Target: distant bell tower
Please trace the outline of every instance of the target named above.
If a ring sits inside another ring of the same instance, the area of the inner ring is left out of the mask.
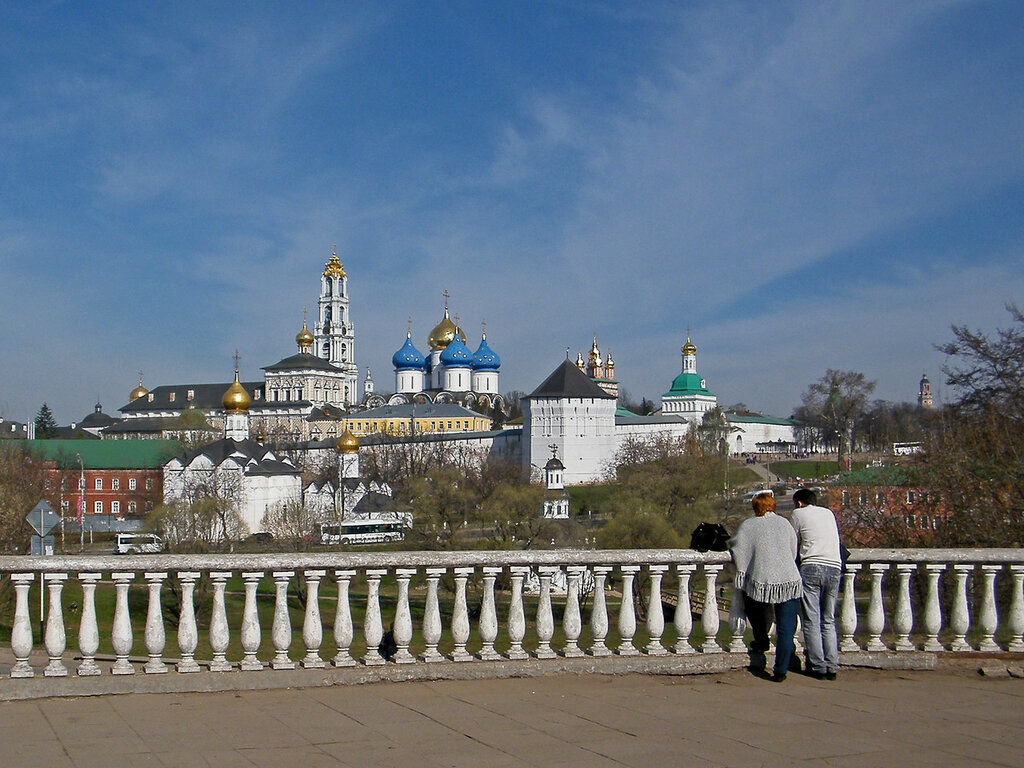
[[[354,361],[354,329],[349,312],[349,299],[347,289],[347,275],[338,257],[336,244],[322,273],[318,318],[314,328],[313,354],[328,361],[345,373],[344,382],[343,402],[348,407],[358,402],[358,369]]]
[[[923,408],[933,408],[933,398],[932,396],[930,382],[926,374],[923,374],[919,386],[918,405]]]

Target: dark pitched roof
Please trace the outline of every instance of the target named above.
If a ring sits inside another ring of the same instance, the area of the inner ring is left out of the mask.
[[[306,369],[317,370],[324,370],[338,373],[342,373],[340,369],[324,359],[308,353],[298,353],[269,366],[263,367],[264,371],[302,370]]]
[[[567,358],[553,373],[527,397],[532,398],[553,397],[564,398],[616,399],[599,387]]]
[[[123,413],[137,413],[149,411],[183,410],[190,406],[204,411],[221,409],[223,397],[232,382],[209,384],[190,384],[158,386],[147,394],[118,409]],[[265,383],[261,381],[241,382],[255,403],[263,403]],[[191,390],[193,396],[190,401],[188,395]],[[260,393],[260,397],[256,397],[257,389]]]

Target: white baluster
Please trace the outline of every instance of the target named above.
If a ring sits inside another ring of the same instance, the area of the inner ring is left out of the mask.
[[[991,564],[981,565],[983,580],[983,594],[978,619],[982,635],[979,644],[979,650],[983,652],[993,652],[1001,650],[994,640],[994,635],[996,631],[998,618],[995,593],[995,576],[1002,566]]]
[[[967,579],[969,574],[973,569],[973,565],[965,564],[954,564],[953,571],[956,580],[955,587],[955,594],[951,612],[949,626],[953,633],[950,650],[957,652],[965,652],[972,649],[966,640],[966,633],[969,627],[970,617],[967,596]]]
[[[640,565],[622,565],[620,569],[622,580],[622,596],[618,618],[618,628],[621,640],[620,644],[615,651],[616,655],[627,656],[639,655],[639,650],[634,646],[633,641],[636,629],[636,623],[634,601],[634,582],[636,573],[640,570]]]
[[[593,639],[592,645],[587,653],[595,657],[602,657],[611,655],[611,651],[605,643],[609,627],[605,590],[605,586],[608,573],[612,570],[611,566],[601,565],[596,565],[592,568],[595,581],[594,594],[594,599],[590,623]]]
[[[145,572],[144,577],[148,584],[148,596],[147,619],[145,627],[144,639],[147,651],[148,660],[144,667],[144,672],[148,674],[163,674],[168,672],[168,668],[162,659],[162,655],[166,642],[165,626],[162,613],[161,596],[162,583],[168,576],[167,572]]]
[[[352,570],[335,570],[338,591],[335,622],[333,630],[335,639],[336,654],[332,661],[332,665],[336,667],[348,667],[357,664],[350,654],[351,644],[354,638],[354,630],[349,599],[350,583],[356,572]]]
[[[129,586],[135,575],[133,572],[115,572],[110,575],[115,584],[116,598],[112,632],[112,644],[116,659],[110,673],[116,675],[131,675],[136,672],[129,659],[133,644],[133,633],[130,619],[128,597]]]
[[[528,658],[528,654],[524,650],[522,645],[525,634],[525,616],[522,589],[524,579],[529,569],[525,566],[512,566],[510,569],[512,585],[512,591],[508,623],[510,642],[510,647],[507,658],[514,660],[520,660]]]
[[[427,584],[427,593],[423,624],[423,636],[426,647],[422,660],[429,663],[435,663],[444,661],[444,656],[437,650],[442,634],[442,626],[438,595],[438,584],[441,577],[445,572],[446,568],[427,568],[425,572]]]
[[[451,659],[458,662],[472,661],[473,657],[465,649],[470,636],[470,627],[466,594],[466,587],[468,578],[475,569],[471,567],[460,567],[453,570],[455,577],[455,602],[452,621],[452,635],[454,647]]]
[[[705,563],[703,566],[706,584],[706,593],[702,618],[702,626],[705,636],[705,640],[700,649],[701,653],[717,653],[725,650],[717,643],[717,635],[720,625],[717,596],[717,575],[724,569],[724,564],[711,564]]]
[[[743,653],[748,650],[745,642],[746,618],[743,592],[738,588],[734,588],[732,600],[730,605],[729,620],[728,624],[731,636],[730,642],[727,649],[730,653]]]
[[[855,652],[861,650],[855,639],[855,635],[858,624],[857,608],[855,596],[855,583],[857,572],[862,569],[862,564],[847,563],[843,572],[843,593],[839,621],[839,649],[843,652]]]
[[[102,578],[101,573],[79,573],[78,578],[83,590],[82,609],[78,638],[79,650],[82,656],[82,661],[77,670],[77,676],[92,676],[101,674],[101,670],[94,660],[99,647],[99,634],[95,606],[95,595],[96,585]]]
[[[176,575],[181,586],[181,603],[179,620],[177,632],[177,642],[181,657],[176,666],[177,673],[192,673],[201,671],[199,666],[194,657],[198,642],[198,633],[195,616],[194,603],[194,590],[196,581],[200,578],[200,572],[180,572]]]
[[[68,671],[64,664],[62,659],[66,646],[66,635],[62,611],[61,595],[64,583],[68,574],[60,573],[46,574],[43,578],[49,592],[49,610],[46,623],[44,643],[49,660],[48,664],[44,671],[44,676],[51,677],[62,677],[68,675]]]
[[[318,653],[323,639],[323,630],[319,605],[319,588],[321,580],[326,574],[326,570],[304,570],[304,576],[306,581],[307,593],[302,635],[306,653],[301,662],[302,668],[325,668],[325,663]]]
[[[368,591],[364,627],[364,635],[366,643],[366,654],[363,659],[364,665],[383,665],[386,661],[378,650],[384,634],[379,599],[379,589],[381,578],[388,572],[384,569],[369,569],[366,573]]]
[[[265,665],[256,657],[262,640],[262,633],[258,611],[257,596],[259,582],[264,577],[265,572],[259,572],[242,572],[241,576],[243,581],[245,594],[242,620],[240,630],[240,640],[243,652],[243,658],[239,666],[242,671],[261,671]]]
[[[668,565],[653,564],[648,566],[650,577],[650,588],[647,621],[647,626],[649,641],[644,649],[645,654],[658,656],[668,654],[667,650],[660,641],[664,631],[664,614],[662,603],[661,585],[664,573],[668,570]]]
[[[275,654],[270,663],[271,668],[277,670],[288,670],[293,669],[297,666],[290,658],[288,654],[292,639],[292,628],[288,603],[288,587],[290,579],[294,576],[294,571],[271,571],[275,584],[275,607],[272,628],[272,642],[275,650]]]
[[[942,651],[943,647],[937,638],[941,628],[941,610],[939,592],[939,581],[940,575],[946,566],[942,563],[926,563],[921,566],[924,570],[927,581],[927,592],[924,610],[923,620],[925,632],[925,638],[922,646],[923,650],[933,652]]]
[[[1024,565],[1009,565],[1009,569],[1013,579],[1013,593],[1007,618],[1007,622],[1010,633],[1010,639],[1007,650],[1013,653],[1024,653]]]
[[[406,664],[415,662],[415,657],[408,651],[413,635],[413,630],[409,600],[409,584],[411,579],[416,573],[416,569],[410,569],[398,568],[396,572],[398,591],[398,598],[393,632],[395,644],[397,648],[394,659],[395,663]]]
[[[796,617],[794,639],[794,658],[798,658],[804,650],[804,647],[802,641],[803,634],[802,629],[802,616],[798,613]],[[776,640],[777,638],[777,625],[776,627]]]
[[[209,632],[209,641],[212,653],[212,658],[209,668],[211,672],[222,672],[231,671],[233,667],[226,659],[226,653],[230,639],[230,633],[226,614],[225,597],[226,582],[230,577],[232,572],[211,572],[210,577],[213,587],[213,602]]]
[[[486,566],[482,568],[483,576],[483,597],[479,622],[479,628],[482,645],[478,658],[485,660],[497,660],[502,657],[495,651],[494,646],[498,631],[498,622],[495,604],[495,581],[501,571],[501,567],[491,566]]]
[[[888,649],[881,640],[881,634],[884,629],[885,623],[884,608],[882,592],[882,584],[884,575],[890,565],[883,563],[873,563],[868,566],[871,577],[871,592],[869,605],[866,618],[866,626],[868,633],[868,637],[865,650],[872,651],[884,651]]]
[[[578,647],[578,642],[582,629],[582,621],[579,596],[583,573],[586,567],[578,565],[569,565],[567,569],[567,594],[565,611],[563,615],[563,630],[566,640],[566,644],[562,651],[562,655],[568,658],[581,657],[584,652]]]
[[[689,587],[691,578],[696,569],[696,564],[676,564],[675,569],[678,579],[677,603],[674,614],[674,625],[677,639],[673,651],[678,654],[686,654],[693,653],[695,649],[691,646],[689,639],[692,629],[692,614],[690,602],[690,591]]]
[[[35,574],[20,573],[10,576],[15,586],[16,600],[15,616],[12,628],[11,645],[16,661],[10,672],[12,678],[29,678],[34,677],[34,671],[28,662],[33,646],[33,636],[28,603],[29,590]]]
[[[895,567],[897,571],[898,585],[897,597],[893,619],[893,626],[896,636],[894,647],[895,651],[910,651],[915,649],[909,638],[913,623],[913,618],[910,594],[910,580],[911,574],[917,567],[911,563],[898,563]]]
[[[534,655],[539,659],[546,659],[555,658],[556,654],[550,647],[550,642],[553,636],[554,625],[551,601],[551,584],[554,574],[560,570],[556,567],[550,566],[539,566],[538,570],[540,589],[537,609],[536,626],[538,641],[538,647]]]

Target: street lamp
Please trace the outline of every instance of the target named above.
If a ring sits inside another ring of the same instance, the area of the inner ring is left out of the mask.
[[[80,551],[84,551],[84,526],[85,504],[85,487],[86,489],[84,470],[84,464],[80,453],[76,453],[76,457],[80,466],[80,473],[79,488],[80,492],[78,516],[78,520],[80,527]]]

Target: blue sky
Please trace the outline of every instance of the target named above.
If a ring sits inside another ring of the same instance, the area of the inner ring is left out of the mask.
[[[490,345],[503,357],[501,388],[531,391],[571,350],[586,349],[594,333],[615,358],[619,380],[632,395],[659,398],[678,372],[687,327],[699,349],[698,368],[721,400],[787,416],[806,387],[829,367],[864,371],[886,400],[913,400],[922,371],[945,398],[936,344],[948,341],[952,322],[991,331],[1007,323],[1003,304],[1024,298],[1024,4],[1007,2],[717,2],[3,3],[0,17],[0,416],[26,421],[48,400],[61,424],[83,417],[98,397],[108,413],[124,404],[141,368],[147,385],[230,380],[237,347],[245,380],[292,352],[304,307],[315,308],[321,270],[335,242],[348,273],[359,365],[372,367],[378,390],[394,388],[390,357],[403,342],[408,318],[421,351],[442,310],[444,289],[473,343],[486,320]]]

